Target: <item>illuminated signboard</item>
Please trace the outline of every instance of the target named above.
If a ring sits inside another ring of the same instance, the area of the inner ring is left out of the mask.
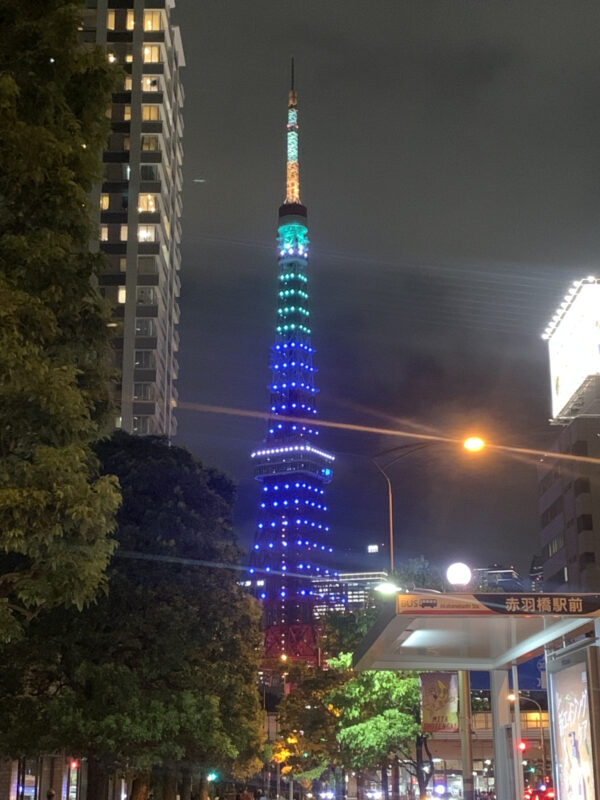
[[[600,374],[600,285],[594,277],[584,281],[576,282],[545,332],[544,337],[548,340],[551,378],[552,414],[553,418],[559,418],[575,394],[580,388],[588,376]]]
[[[585,651],[573,657],[560,658],[557,663],[551,666],[551,689],[553,724],[554,756],[559,800],[589,800],[596,797],[593,757],[592,724],[590,709],[590,691]]]

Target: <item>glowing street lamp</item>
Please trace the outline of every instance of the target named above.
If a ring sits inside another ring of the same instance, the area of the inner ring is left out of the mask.
[[[472,572],[469,566],[461,562],[455,562],[448,567],[446,573],[446,577],[450,585],[460,587],[465,587],[471,582],[472,576]]]
[[[463,445],[464,449],[470,452],[479,452],[485,448],[485,441],[479,437],[474,436],[468,438],[464,440]]]
[[[390,574],[394,573],[394,539],[393,516],[393,499],[391,479],[386,471],[393,464],[419,450],[436,445],[455,444],[454,440],[441,439],[432,439],[422,442],[410,443],[381,452],[373,456],[370,460],[386,480],[388,491],[388,517],[390,561]],[[477,453],[484,449],[486,443],[479,437],[473,436],[463,440],[463,447],[470,453]],[[379,463],[378,459],[389,455],[390,459],[383,465]]]

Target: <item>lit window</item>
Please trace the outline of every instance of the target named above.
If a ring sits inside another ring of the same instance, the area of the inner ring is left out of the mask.
[[[128,226],[126,225],[121,225],[120,228],[120,241],[122,241],[126,242],[128,237]]]
[[[160,118],[160,107],[157,105],[142,105],[142,120],[147,121],[158,121]]]
[[[159,11],[144,11],[144,31],[153,31],[160,30],[162,26],[161,23],[161,15]]]
[[[125,105],[123,109],[123,117],[124,121],[128,121],[131,120],[131,106],[129,105]]]
[[[153,194],[140,194],[138,201],[138,212],[155,213],[157,209],[157,195]]]
[[[118,289],[117,302],[120,304],[124,304],[126,301],[126,287],[124,286],[119,286]]]
[[[114,30],[115,28],[115,11],[113,10],[108,10],[107,13],[107,29],[110,30]]]
[[[108,241],[108,226],[101,226],[100,233],[100,241],[104,242]]]
[[[126,257],[120,257],[119,260],[119,268],[121,272],[126,272],[127,266],[127,261]]]
[[[138,234],[137,236],[138,242],[154,242],[156,239],[156,227],[153,225],[140,225],[138,228]]]
[[[102,193],[100,199],[100,206],[101,210],[108,210],[109,208],[110,199],[108,194],[107,194]]]
[[[141,86],[143,92],[156,92],[160,90],[160,86],[158,77],[153,76],[146,76],[142,79]]]
[[[158,63],[160,60],[160,47],[157,45],[145,45],[143,52],[143,59],[144,63]]]
[[[158,136],[142,136],[142,151],[159,151],[159,140]]]
[[[123,139],[122,146],[124,151],[129,151],[130,149],[130,137],[126,135]]]
[[[132,10],[128,10],[127,12],[126,25],[126,29],[129,30],[133,30],[134,28],[134,11]]]
[[[124,86],[124,90],[127,91],[131,91],[132,89],[132,78],[129,74],[125,76]]]
[[[125,62],[128,63],[132,63],[133,61],[133,56],[131,53],[127,53],[125,57]]]

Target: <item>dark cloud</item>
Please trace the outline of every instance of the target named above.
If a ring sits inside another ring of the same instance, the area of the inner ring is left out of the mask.
[[[302,192],[307,204],[312,245],[310,289],[322,417],[384,426],[399,418],[439,431],[461,432],[478,425],[497,441],[540,446],[551,440],[546,352],[539,335],[571,279],[595,271],[600,249],[600,52],[597,46],[600,6],[583,1],[486,2],[317,0],[305,1],[177,0],[186,56],[185,173],[180,392],[182,400],[262,410],[267,404],[268,360],[276,309],[275,217],[284,189],[284,131],[289,56],[295,55],[300,103]],[[488,454],[476,469],[437,447],[400,461],[394,471],[399,549],[443,560],[460,556],[481,563],[498,559],[525,567],[539,542],[534,464]],[[340,458],[330,497],[332,528],[340,545],[357,549],[369,539],[386,539],[385,485],[367,457],[392,443],[382,438],[336,431],[322,434]],[[239,483],[238,523],[245,539],[251,535],[257,494],[247,453],[263,438],[263,422],[180,411],[180,442],[231,473]]]

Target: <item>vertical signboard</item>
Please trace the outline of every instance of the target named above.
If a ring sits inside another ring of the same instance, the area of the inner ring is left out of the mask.
[[[550,665],[550,685],[552,709],[554,756],[558,800],[596,800],[596,782],[594,764],[594,748],[589,675],[587,653],[588,647],[577,653],[557,658]]]
[[[445,732],[455,732],[459,731],[458,710],[458,673],[442,672],[436,673],[424,673],[420,675],[422,711],[422,729],[424,733]]]

